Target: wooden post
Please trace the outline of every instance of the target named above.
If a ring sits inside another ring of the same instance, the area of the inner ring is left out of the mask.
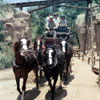
[[[98,82],[99,80],[98,84],[99,82],[99,88],[100,86],[100,50],[99,53],[99,77]]]
[[[94,39],[93,26],[93,21],[92,8],[92,1],[90,4],[90,12],[91,24],[91,33],[92,45],[92,68],[94,65]]]
[[[86,10],[85,21],[86,27],[85,25],[86,29],[85,27],[86,34],[85,35],[86,39],[85,37],[84,49],[84,55],[87,48],[86,46],[87,42],[87,38],[89,26],[89,10]],[[87,0],[87,7],[89,7],[89,2]]]

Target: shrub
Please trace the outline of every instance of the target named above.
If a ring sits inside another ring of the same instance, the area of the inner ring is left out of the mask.
[[[4,42],[5,43],[1,42],[0,45],[0,69],[3,69],[11,67],[13,58],[13,53],[9,44]]]

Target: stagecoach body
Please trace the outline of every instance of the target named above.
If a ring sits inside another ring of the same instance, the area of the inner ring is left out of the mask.
[[[58,48],[57,45],[60,44],[60,41],[64,39],[67,39],[67,36],[70,34],[70,31],[69,28],[67,26],[58,26],[58,28],[55,30],[56,31],[56,37],[53,37],[53,36],[49,37],[46,35],[46,37],[45,37],[45,45],[48,45],[49,46],[49,45],[55,45],[56,48]],[[56,45],[55,44],[56,44]]]

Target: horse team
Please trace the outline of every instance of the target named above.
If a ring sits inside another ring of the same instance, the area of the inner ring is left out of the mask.
[[[22,96],[22,100],[24,100],[25,92],[26,88],[26,84],[28,76],[28,73],[32,70],[34,71],[36,79],[36,88],[39,89],[38,75],[40,71],[40,78],[44,77],[43,76],[43,71],[51,90],[51,100],[54,100],[55,91],[56,85],[56,83],[58,79],[58,75],[60,75],[60,87],[62,87],[62,78],[63,74],[65,77],[65,81],[67,81],[67,76],[70,72],[69,73],[70,66],[70,62],[73,55],[73,50],[71,44],[69,43],[65,40],[59,40],[59,42],[58,44],[48,45],[43,43],[41,37],[36,37],[36,38],[33,44],[33,48],[29,48],[30,42],[27,37],[22,37],[24,38],[19,38],[17,42],[14,43],[13,48],[15,56],[14,58],[13,65],[13,73],[14,71],[17,86],[17,90]],[[20,78],[23,78],[23,82],[22,91],[20,89]],[[53,83],[51,82],[53,79]]]

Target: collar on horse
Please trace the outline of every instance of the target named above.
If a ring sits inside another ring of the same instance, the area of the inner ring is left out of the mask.
[[[23,66],[24,64],[25,66],[25,62],[21,65],[17,65],[16,62],[16,56],[13,61],[13,66],[18,68],[19,67]],[[26,58],[25,57],[25,59],[26,59]]]
[[[16,64],[16,58],[14,58],[13,62],[13,66],[16,67],[20,67],[20,66]]]

